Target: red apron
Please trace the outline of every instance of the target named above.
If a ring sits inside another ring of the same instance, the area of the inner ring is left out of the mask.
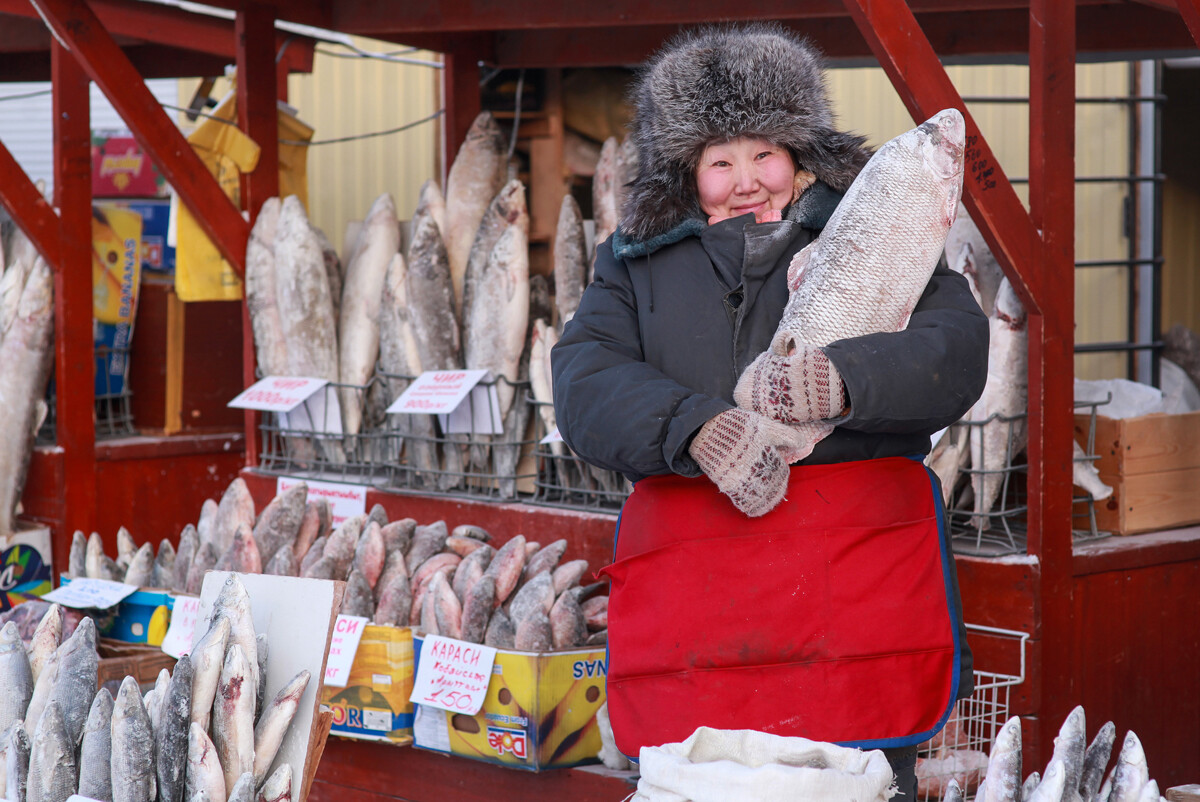
[[[620,514],[614,563],[601,571],[610,578],[607,692],[610,718],[619,749],[635,758],[641,747],[683,741],[700,725],[723,729],[750,729],[868,748],[908,746],[927,740],[944,725],[958,693],[959,651],[940,494],[922,462],[897,457],[830,465],[792,467],[786,501],[764,517],[747,519],[706,477],[655,476],[639,481]]]

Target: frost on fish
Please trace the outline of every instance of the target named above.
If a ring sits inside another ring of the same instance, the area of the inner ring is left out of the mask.
[[[573,317],[581,298],[586,278],[588,261],[586,251],[586,241],[581,212],[577,203],[571,194],[564,195],[556,228],[553,257],[554,261],[555,300],[557,315],[557,330],[561,332],[563,325]]]
[[[448,172],[446,191],[444,232],[452,284],[455,309],[461,313],[465,273],[471,248],[481,220],[490,202],[503,185],[507,177],[507,142],[490,112],[484,111],[479,114],[473,122]]]
[[[247,307],[249,311],[256,350],[257,364],[266,376],[287,375],[287,346],[277,293],[276,264],[274,252],[277,226],[281,207],[280,198],[272,197],[264,201],[252,228],[247,246],[245,282]]]

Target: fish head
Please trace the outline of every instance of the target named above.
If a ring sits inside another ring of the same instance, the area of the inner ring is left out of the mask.
[[[917,145],[924,167],[936,182],[943,184],[945,193],[944,222],[947,232],[956,219],[961,196],[964,167],[965,133],[965,121],[961,113],[955,108],[946,108],[915,128],[913,132],[917,138]]]
[[[789,298],[771,345],[771,352],[779,356],[788,356],[795,352],[797,345],[797,335],[791,324],[799,322],[798,305],[796,301],[797,293],[817,243],[814,242],[804,248],[793,257],[789,265],[787,275],[787,283],[789,291]]]

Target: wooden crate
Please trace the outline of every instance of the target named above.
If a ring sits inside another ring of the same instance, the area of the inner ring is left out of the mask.
[[[98,686],[110,681],[121,682],[125,676],[132,676],[142,685],[154,683],[163,668],[173,670],[176,660],[163,652],[159,647],[127,643],[102,637],[97,644],[97,651],[100,656],[98,671]]]
[[[1103,481],[1114,488],[1113,496],[1096,503],[1097,528],[1123,535],[1142,533],[1200,523],[1200,411],[1185,414],[1171,415],[1158,414],[1126,419],[1096,418],[1095,451],[1099,457],[1096,466]],[[1088,416],[1078,414],[1075,421],[1076,439],[1086,446]]]

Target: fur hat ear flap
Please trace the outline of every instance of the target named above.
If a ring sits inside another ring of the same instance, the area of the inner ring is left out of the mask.
[[[819,179],[841,193],[846,192],[860,171],[870,158],[873,152],[865,145],[866,137],[830,130],[813,140],[807,152],[795,154],[801,169],[811,171]]]
[[[691,173],[681,170],[650,170],[642,171],[628,189],[625,198],[620,228],[633,241],[643,241],[662,234],[688,219],[701,215],[693,186]]]

